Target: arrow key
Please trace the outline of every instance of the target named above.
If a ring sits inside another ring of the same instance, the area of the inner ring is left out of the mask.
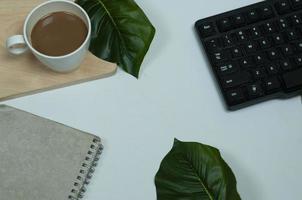
[[[251,99],[262,96],[264,94],[260,83],[258,81],[257,83],[248,85],[247,88],[248,95],[250,99]]]

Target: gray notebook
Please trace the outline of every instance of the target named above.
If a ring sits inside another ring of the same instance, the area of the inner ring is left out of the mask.
[[[73,200],[81,198],[85,190],[85,185],[88,184],[102,150],[101,139],[95,136],[31,114],[6,106],[0,106],[0,199],[7,200]]]

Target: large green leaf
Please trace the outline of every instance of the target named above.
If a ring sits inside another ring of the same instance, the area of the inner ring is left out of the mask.
[[[136,77],[139,76],[140,67],[153,39],[155,33],[155,29],[150,22],[144,13],[133,0],[76,0],[75,2],[85,9],[91,18],[92,28],[92,39],[90,47],[91,52],[98,57],[111,62],[115,62],[127,72]]]
[[[216,148],[198,143],[186,142],[181,142],[176,139],[172,149],[163,160],[155,178],[155,182],[157,191],[157,199],[160,200],[241,200],[236,188],[236,180],[234,175],[230,168],[221,157],[220,153]]]

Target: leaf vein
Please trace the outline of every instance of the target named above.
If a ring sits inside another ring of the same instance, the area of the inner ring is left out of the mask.
[[[187,158],[183,155],[184,160],[188,163],[189,166],[192,170],[194,174],[195,174],[203,188],[204,188],[204,190],[210,199],[210,200],[214,200],[214,198],[211,194],[210,192],[201,179],[198,174],[196,169],[195,168]]]
[[[122,35],[113,17],[110,13],[106,6],[105,5],[102,1],[103,0],[96,0],[104,9],[108,16],[109,16],[110,20],[112,23],[118,34],[119,38],[123,45],[122,45],[125,51],[127,52],[127,49],[126,44],[123,37],[122,36]]]

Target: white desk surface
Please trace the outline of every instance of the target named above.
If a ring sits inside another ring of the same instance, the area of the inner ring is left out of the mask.
[[[302,172],[302,109],[301,96],[284,101],[277,100],[264,103],[235,112],[227,112],[224,108],[205,58],[202,53],[198,40],[193,29],[193,25],[196,20],[249,4],[257,2],[256,0],[192,0],[188,1],[162,0],[137,0],[157,29],[156,37],[142,67],[140,79],[137,80],[120,70],[115,76],[105,79],[4,102],[5,103],[53,120],[96,134],[102,137],[105,148],[100,164],[84,199],[91,200],[156,200],[156,193],[154,182],[154,177],[162,159],[172,146],[174,137],[186,141],[194,141],[208,144],[219,148],[236,175],[240,194],[244,200],[296,200],[302,198],[301,182]]]

